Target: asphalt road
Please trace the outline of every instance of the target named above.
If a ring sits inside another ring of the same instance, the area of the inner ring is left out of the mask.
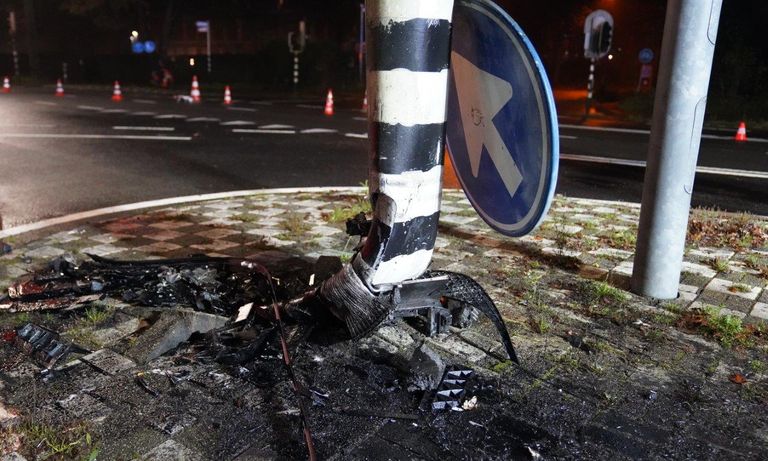
[[[0,215],[7,227],[94,208],[176,196],[258,188],[357,185],[366,179],[368,154],[367,125],[361,110],[338,110],[332,118],[322,115],[322,98],[317,101],[237,101],[229,108],[214,100],[197,105],[178,103],[164,95],[127,95],[122,103],[113,103],[108,95],[84,91],[57,99],[49,91],[16,89],[10,94],[0,94]],[[561,162],[558,192],[569,196],[640,201],[644,168],[635,164],[646,156],[648,132],[589,129],[564,123],[561,127],[561,151],[567,159]],[[732,134],[713,134],[727,139],[703,138],[699,166],[741,171],[718,170],[697,176],[693,202],[697,205],[768,214],[768,143],[756,141],[738,144],[729,139]]]

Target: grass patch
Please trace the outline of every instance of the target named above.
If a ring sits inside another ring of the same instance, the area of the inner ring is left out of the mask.
[[[22,444],[22,451],[34,459],[69,459],[94,460],[98,457],[99,449],[88,427],[84,422],[65,427],[56,427],[46,424],[34,422],[26,422],[19,427]]]
[[[636,243],[636,232],[629,230],[622,230],[599,236],[600,241],[613,248],[631,251],[634,250]]]
[[[766,369],[766,363],[758,359],[754,359],[749,362],[749,367],[752,372],[757,373],[761,373],[765,371]]]
[[[735,315],[722,313],[722,307],[709,306],[702,309],[696,309],[684,314],[677,323],[677,326],[689,330],[698,331],[711,338],[716,340],[725,347],[729,348],[735,346],[751,346],[755,339],[765,335],[760,326],[744,325],[741,318]]]
[[[102,323],[113,314],[113,309],[109,306],[105,304],[95,303],[92,306],[85,309],[85,322],[93,326],[98,325]]]
[[[728,290],[729,291],[736,293],[746,293],[751,291],[750,287],[744,284],[736,283],[729,287]]]
[[[719,273],[726,273],[730,272],[728,260],[723,258],[713,258],[706,261],[707,265],[711,267],[711,268]]]
[[[247,213],[239,213],[241,214],[233,215],[231,219],[239,221],[246,223],[253,223],[259,221],[259,217],[255,215]]]
[[[307,221],[307,215],[305,214],[293,212],[282,214],[282,220],[280,223],[280,228],[286,231],[284,234],[276,236],[276,238],[284,240],[296,240],[302,236],[311,229],[311,225]],[[282,235],[286,238],[281,238],[281,235]]]
[[[512,367],[513,363],[513,362],[509,360],[505,360],[505,361],[500,362],[495,365],[491,368],[491,370],[497,373],[502,373]]]
[[[336,207],[328,214],[324,215],[326,221],[332,223],[345,222],[361,213],[368,214],[372,212],[371,205],[367,198],[357,198],[356,200],[346,205],[340,207]]]
[[[689,221],[686,239],[687,243],[716,247],[725,247],[740,251],[746,249],[765,246],[768,241],[768,225],[755,216],[747,213],[728,213],[713,209],[693,209]]]

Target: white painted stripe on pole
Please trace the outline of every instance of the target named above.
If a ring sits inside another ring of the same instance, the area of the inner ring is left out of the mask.
[[[146,131],[175,131],[175,127],[155,126],[113,126],[112,128],[115,130],[125,130]]]
[[[189,118],[185,121],[190,122],[219,122],[220,120],[219,118],[209,117],[196,117],[192,118]]]
[[[379,173],[372,176],[372,189],[391,198],[398,206],[393,217],[378,216],[384,221],[391,220],[393,221],[384,223],[390,226],[395,223],[405,222],[418,217],[430,216],[439,211],[440,207],[441,188],[434,186],[440,183],[442,175],[442,166],[438,165],[427,171],[409,171],[397,174],[389,174]]]
[[[430,263],[433,253],[433,249],[428,250],[419,250],[410,254],[397,256],[389,260],[380,262],[373,270],[373,276],[370,283],[375,286],[382,285],[398,284],[405,280],[411,279],[419,276],[426,270]]]
[[[178,114],[160,114],[162,115],[157,115],[153,118],[160,119],[184,119],[188,118],[184,115]]]
[[[578,161],[594,163],[605,164],[628,166],[644,168],[647,166],[645,161],[604,157],[581,155],[565,154],[561,153],[560,158],[564,160]],[[768,172],[713,167],[697,166],[695,171],[698,173],[725,176],[743,177],[761,179],[768,179]]]
[[[361,193],[364,189],[360,187],[337,186],[335,187],[312,187],[245,190],[186,196],[139,202],[96,209],[43,220],[6,229],[0,231],[0,239],[12,236],[79,221],[109,215],[131,211],[197,202],[244,197],[256,195],[285,194],[293,195],[299,193]]]
[[[91,110],[100,111],[104,109],[103,107],[86,105],[78,105],[77,108],[84,110]]]
[[[36,104],[42,105],[53,106],[57,106],[58,104],[54,102],[46,101],[35,101]]]
[[[304,129],[300,131],[300,133],[305,134],[323,134],[336,133],[339,131],[335,129],[321,128],[311,128],[309,129]]]
[[[133,102],[141,104],[157,104],[157,101],[153,100],[145,99],[133,99]]]
[[[255,122],[251,121],[237,120],[233,121],[222,122],[221,125],[223,126],[246,126],[255,125]]]
[[[193,139],[188,136],[169,136],[157,135],[153,136],[131,135],[115,135],[93,134],[54,134],[32,133],[0,133],[0,139],[5,138],[30,138],[53,139],[115,139],[138,140],[153,140],[176,141],[190,141]]]
[[[266,125],[262,125],[257,128],[264,129],[291,129],[296,128],[292,125],[278,124],[270,124]]]
[[[156,112],[148,111],[139,111],[137,112],[133,112],[128,115],[137,116],[152,116],[156,115]]]
[[[256,112],[259,110],[254,108],[240,107],[234,107],[230,106],[226,109],[233,111],[239,111],[252,112]]]
[[[404,21],[419,18],[451,20],[453,7],[453,0],[390,0],[376,2],[375,7],[368,8],[365,13],[369,22],[376,21],[386,25],[391,21]]]
[[[396,69],[392,70],[368,72],[369,88],[374,89],[374,94],[370,95],[372,104],[371,111],[374,121],[395,125],[412,126],[422,124],[444,123],[446,119],[446,102],[447,94],[446,89],[448,73],[448,69],[438,72],[415,72],[405,69]]]
[[[232,132],[235,133],[243,133],[264,134],[296,134],[296,130],[289,130],[267,129],[233,129]]]
[[[347,137],[353,138],[366,139],[368,138],[368,134],[366,133],[345,133],[344,136]]]

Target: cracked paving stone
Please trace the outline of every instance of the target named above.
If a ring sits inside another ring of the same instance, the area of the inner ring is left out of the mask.
[[[739,297],[750,300],[756,300],[762,290],[761,288],[749,286],[717,278],[713,278],[705,288],[705,290],[709,290],[725,294]]]
[[[754,305],[754,306],[750,315],[759,319],[768,320],[768,304],[759,302]]]
[[[102,349],[85,356],[80,359],[107,374],[113,375],[132,368],[136,366],[135,362],[126,357],[119,354],[109,349]]]

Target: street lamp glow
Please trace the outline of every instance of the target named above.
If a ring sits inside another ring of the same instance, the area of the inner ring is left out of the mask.
[[[139,31],[134,30],[131,32],[131,36],[134,38],[138,38],[139,33],[137,32]]]
[[[608,60],[612,60],[614,58],[613,54],[609,54],[608,56]]]

